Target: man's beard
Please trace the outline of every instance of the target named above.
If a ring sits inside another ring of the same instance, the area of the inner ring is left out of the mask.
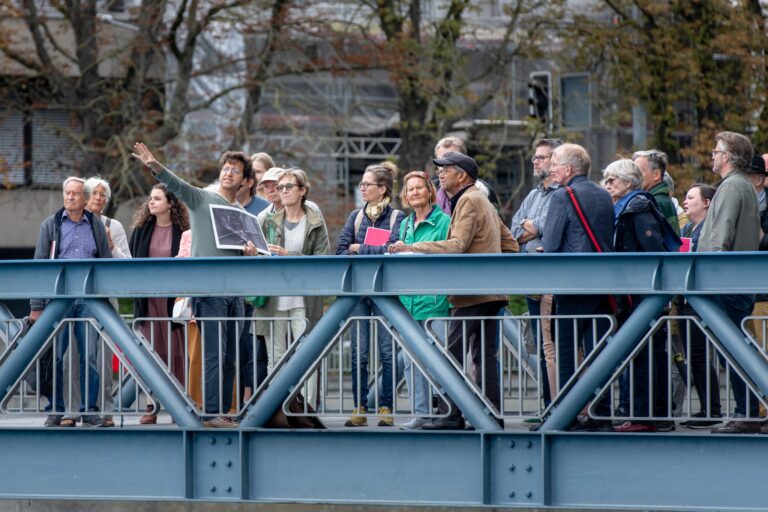
[[[544,170],[538,171],[534,170],[533,176],[539,183],[543,182],[546,178],[550,176],[549,172]]]

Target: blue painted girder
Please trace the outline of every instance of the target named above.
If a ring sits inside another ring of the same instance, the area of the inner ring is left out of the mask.
[[[768,494],[760,469],[768,458],[768,438],[759,435],[739,436],[696,434],[627,434],[419,432],[336,431],[192,430],[153,428],[121,429],[58,429],[0,429],[0,460],[15,462],[1,465],[0,498],[32,498],[214,500],[263,502],[353,503],[376,504],[478,506],[537,508],[664,508],[676,510],[765,510]]]
[[[528,294],[532,293],[579,294],[611,293],[668,294],[753,293],[768,290],[768,273],[764,272],[768,257],[767,253],[653,254],[624,254],[461,255],[339,256],[296,257],[66,260],[39,260],[7,261],[0,264],[0,297],[5,299],[98,297],[252,295],[316,295],[355,296],[425,294]]]

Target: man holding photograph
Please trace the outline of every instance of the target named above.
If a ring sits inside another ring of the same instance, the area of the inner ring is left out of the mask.
[[[207,190],[192,186],[159,163],[145,144],[139,142],[134,145],[133,157],[149,168],[155,177],[187,204],[189,209],[192,234],[191,257],[257,255],[256,247],[250,242],[241,250],[217,248],[210,205],[241,207],[236,200],[236,194],[244,180],[250,179],[252,172],[251,159],[243,153],[230,151],[223,153],[219,161],[219,186],[217,190]],[[235,373],[236,345],[244,323],[240,320],[227,322],[209,321],[199,322],[203,341],[205,392],[203,411],[204,426],[226,428],[235,426],[235,421],[226,416],[232,405],[232,390]],[[198,297],[193,300],[194,316],[198,318],[241,318],[244,314],[242,297]],[[221,380],[223,388],[219,388],[220,377],[219,370],[223,373]]]

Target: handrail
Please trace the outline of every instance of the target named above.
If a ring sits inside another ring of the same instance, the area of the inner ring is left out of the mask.
[[[768,289],[768,276],[764,271],[768,255],[756,252],[737,253],[685,254],[650,253],[637,254],[445,255],[265,257],[104,260],[22,260],[0,262],[0,299],[51,298],[167,297],[180,296],[271,295],[387,296],[429,293],[455,295],[497,294],[589,294],[612,293],[704,295],[730,293],[758,293]],[[458,264],[469,271],[456,272]]]

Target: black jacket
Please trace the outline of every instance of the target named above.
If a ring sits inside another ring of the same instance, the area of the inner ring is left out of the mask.
[[[651,197],[645,193],[640,193],[632,198],[619,215],[616,223],[614,235],[614,251],[619,252],[666,252],[667,250],[664,244],[664,227],[659,220],[666,221]]]
[[[759,248],[760,251],[768,251],[768,207],[760,215],[761,228],[763,232],[763,236],[760,241]],[[768,193],[768,188],[764,188],[767,195]]]
[[[147,258],[149,253],[149,247],[154,229],[155,225],[155,219],[153,216],[145,225],[134,229],[129,242],[131,253],[134,258]],[[134,317],[137,318],[146,316],[148,309],[148,298],[139,298],[134,300]],[[174,224],[172,227],[172,235],[171,256],[178,254],[182,232],[181,228]],[[168,297],[167,302],[168,317],[172,317],[173,306],[175,299]],[[175,327],[180,324],[174,324]]]

